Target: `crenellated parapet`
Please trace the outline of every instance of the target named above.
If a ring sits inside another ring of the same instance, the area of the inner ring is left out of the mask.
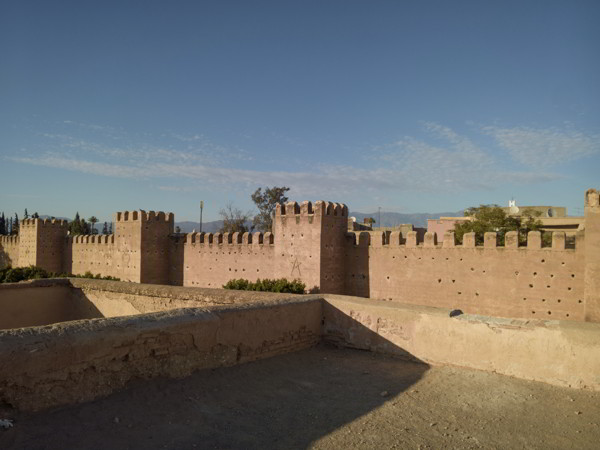
[[[68,230],[68,221],[61,219],[47,219],[31,218],[26,219],[22,219],[20,222],[20,226],[24,228],[38,227],[47,228],[61,229]]]
[[[356,247],[393,248],[446,249],[470,249],[474,248],[481,249],[509,249],[532,250],[546,250],[565,251],[566,233],[562,231],[552,232],[552,244],[548,247],[542,247],[541,231],[530,231],[524,244],[520,243],[518,231],[506,232],[504,245],[498,245],[498,234],[494,232],[485,232],[483,245],[476,245],[475,233],[464,233],[462,245],[457,243],[453,232],[446,232],[440,241],[436,232],[426,232],[423,242],[417,242],[417,233],[413,231],[406,234],[403,240],[401,232],[376,232],[358,231],[346,233],[346,239],[349,245]]]
[[[19,244],[19,239],[21,238],[17,235],[0,235],[0,244],[4,246],[14,246]]]
[[[143,223],[152,222],[167,222],[174,223],[174,213],[166,213],[161,211],[157,212],[154,211],[134,210],[132,211],[122,211],[116,213],[116,222],[134,222],[139,221]]]
[[[67,236],[66,240],[68,244],[114,244],[114,233],[109,235],[71,235]]]
[[[185,244],[201,245],[205,246],[220,245],[241,245],[252,246],[273,245],[274,241],[274,235],[270,232],[263,233],[259,232],[251,233],[247,232],[243,233],[236,232],[216,233],[193,232],[184,235],[184,240]]]
[[[275,213],[276,217],[280,217],[284,216],[288,218],[292,216],[300,219],[305,218],[324,217],[326,216],[344,218],[348,218],[348,209],[346,205],[341,203],[329,202],[320,200],[315,202],[314,204],[310,201],[305,201],[299,204],[299,203],[292,201],[285,204],[277,204]]]

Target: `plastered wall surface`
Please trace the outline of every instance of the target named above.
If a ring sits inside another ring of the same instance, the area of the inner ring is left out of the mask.
[[[232,279],[237,278],[252,279],[272,277],[274,270],[275,250],[270,232],[266,236],[261,233],[242,233],[208,234],[192,233],[187,236],[183,244],[183,286],[189,286],[219,288]]]
[[[289,294],[245,292],[217,289],[207,289],[201,290],[190,288],[118,282],[92,279],[53,279],[33,280],[27,282],[0,284],[0,329],[38,326],[81,319],[118,317],[165,311],[180,308],[219,306],[227,307],[242,304],[276,304],[290,298]]]
[[[87,308],[83,303],[89,303],[89,301],[76,299],[73,294],[73,288],[66,283],[36,283],[35,285],[19,284],[0,284],[0,329],[18,328],[44,325],[87,318],[102,317],[102,315],[93,312],[94,308]]]
[[[416,306],[377,302],[367,299],[328,295],[324,303],[323,336],[326,341],[349,347],[416,358],[431,364],[449,364],[495,372],[520,378],[539,381],[561,386],[600,390],[600,324],[562,321],[508,319],[471,315],[450,316],[448,310]]]
[[[114,235],[68,237],[66,223],[30,219],[22,223],[21,236],[1,239],[0,263],[4,265],[25,266],[35,264],[51,271],[108,275],[127,281],[200,287],[220,287],[232,279],[280,278],[299,279],[306,284],[308,292],[332,293],[374,298],[385,301],[439,306],[460,309],[465,312],[510,317],[600,321],[600,229],[600,209],[597,190],[591,189],[585,193],[585,221],[583,229],[577,233],[575,248],[565,248],[565,232],[554,232],[551,248],[542,248],[541,235],[536,232],[529,233],[526,246],[520,246],[515,233],[508,233],[505,246],[499,247],[495,233],[486,233],[484,246],[476,246],[474,235],[466,234],[464,245],[456,246],[452,232],[441,236],[426,232],[422,240],[416,232],[347,232],[348,208],[343,204],[321,201],[277,205],[273,233],[173,234],[174,216],[160,212],[128,211],[118,213]]]
[[[79,321],[36,328],[0,331],[0,359],[12,363],[0,365],[0,401],[24,410],[36,410],[58,405],[86,401],[108,394],[122,387],[132,378],[169,377],[183,377],[196,370],[234,365],[305,348],[315,345],[320,340],[320,299],[298,302],[292,300],[284,304],[265,306],[255,304],[253,308],[227,307],[212,311],[196,308],[179,309],[139,316]]]
[[[346,254],[349,261],[357,261],[349,266],[346,273],[346,294],[372,297],[389,301],[460,309],[470,313],[510,317],[584,320],[584,258],[576,250],[568,250],[492,247],[470,247],[456,246],[451,248],[418,246],[386,244],[371,242],[370,245],[357,245],[349,248]]]
[[[600,324],[551,320],[504,319],[472,315],[451,316],[448,309],[383,302],[371,299],[333,295],[297,296],[85,280],[61,280],[81,294],[115,302],[114,295],[120,293],[126,296],[122,303],[144,310],[156,309],[159,305],[152,298],[175,299],[178,306],[204,302],[205,306],[179,308],[133,316],[79,320],[40,327],[0,330],[0,359],[12,363],[0,365],[0,400],[21,409],[35,410],[69,403],[87,401],[120,389],[132,378],[181,377],[200,369],[228,366],[310,347],[322,340],[342,346],[391,354],[432,364],[449,364],[488,371],[568,387],[600,391]],[[36,288],[24,285],[17,288],[26,291]]]

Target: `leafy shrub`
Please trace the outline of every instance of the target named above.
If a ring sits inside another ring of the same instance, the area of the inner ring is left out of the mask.
[[[270,292],[284,293],[303,294],[305,291],[306,285],[297,279],[290,281],[284,278],[280,279],[259,279],[253,283],[245,279],[232,279],[223,286],[224,289]]]
[[[53,272],[49,272],[41,268],[31,265],[33,266],[13,268],[9,266],[0,270],[0,283],[10,283],[33,279],[54,278],[63,278],[67,277],[76,278],[91,278],[109,280],[119,281],[119,279],[114,277],[109,276],[103,277],[99,274],[95,275],[88,271],[83,275],[78,275],[63,273],[58,274]]]

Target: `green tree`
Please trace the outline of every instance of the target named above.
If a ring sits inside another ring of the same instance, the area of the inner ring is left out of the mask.
[[[506,233],[510,231],[518,231],[519,235],[519,243],[524,244],[527,240],[527,233],[530,231],[541,231],[542,223],[537,218],[541,213],[531,210],[524,210],[521,216],[509,216],[502,208],[497,205],[481,205],[478,207],[472,207],[465,210],[464,215],[473,219],[455,224],[454,232],[458,242],[462,243],[464,234],[470,232],[475,232],[475,238],[477,246],[483,244],[485,232],[497,232],[498,245],[504,245]],[[544,244],[547,245],[551,240],[551,234],[547,233],[542,233]]]
[[[364,223],[367,224],[368,224],[372,227],[375,222],[376,224],[376,220],[372,217],[368,217],[364,219]]]
[[[69,223],[69,230],[71,235],[78,235],[85,234],[85,229],[83,225],[82,224],[82,220],[80,217],[78,211],[73,221]],[[83,223],[85,223],[84,220]]]
[[[98,220],[95,216],[91,216],[88,220],[92,225],[91,226],[91,234],[96,234],[95,225],[98,221]]]
[[[5,216],[3,211],[0,217],[0,235],[5,235],[7,234],[6,225],[6,221]]]
[[[103,236],[104,235],[110,234],[108,232],[108,223],[106,222],[104,222],[102,232]]]
[[[239,232],[241,233],[251,231],[251,227],[248,225],[251,217],[251,211],[244,213],[238,208],[234,207],[232,203],[228,203],[219,213],[223,222],[223,223],[219,231],[223,233],[226,232]]]
[[[39,218],[39,216],[38,212],[33,212],[35,213],[31,216],[34,220],[35,219]]]
[[[25,208],[24,213],[24,219],[28,219],[29,218],[29,214],[28,213],[27,208]]]
[[[11,231],[11,235],[18,235],[19,233],[20,227],[18,215],[19,214],[15,213],[15,217],[12,223]]]
[[[264,232],[272,231],[273,218],[277,203],[278,204],[283,204],[288,201],[288,197],[284,194],[291,189],[288,187],[278,187],[276,186],[272,188],[266,187],[264,193],[260,187],[251,195],[251,198],[255,204],[259,211],[259,212],[253,219],[253,225],[256,230]]]

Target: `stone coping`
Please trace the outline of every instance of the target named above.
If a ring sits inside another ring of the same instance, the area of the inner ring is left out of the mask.
[[[302,295],[296,294],[233,290],[212,288],[188,287],[165,285],[147,284],[132,282],[78,278],[50,278],[24,281],[16,283],[6,283],[0,284],[0,290],[32,288],[40,288],[54,286],[62,286],[76,288],[84,290],[98,290],[110,292],[151,297],[168,297],[175,300],[186,300],[216,304],[230,305],[241,303],[259,303],[272,304],[305,297],[312,298],[323,298],[318,295]]]

